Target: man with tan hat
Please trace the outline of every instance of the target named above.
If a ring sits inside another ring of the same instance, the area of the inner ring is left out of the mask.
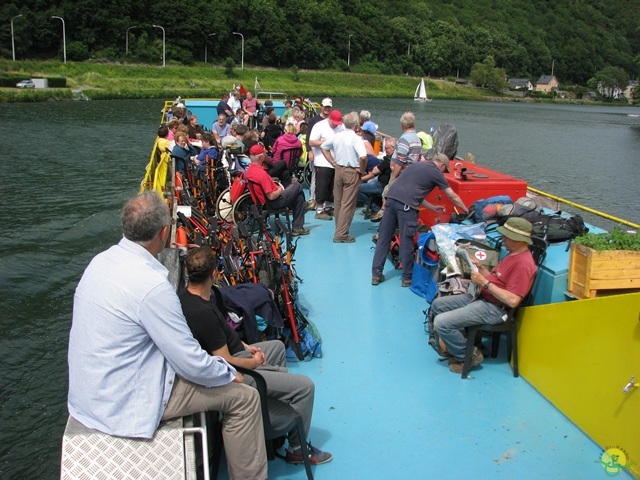
[[[505,224],[497,229],[502,235],[503,243],[508,253],[491,272],[481,265],[475,258],[470,259],[478,268],[478,272],[471,272],[471,282],[480,288],[480,295],[476,300],[470,293],[436,298],[431,304],[430,313],[434,318],[434,327],[450,354],[449,367],[452,372],[461,374],[464,361],[467,340],[462,332],[466,327],[485,324],[494,325],[505,322],[508,308],[517,307],[530,290],[537,270],[533,257],[528,247],[532,244],[531,236],[532,224],[524,218],[510,217]],[[472,367],[479,365],[483,360],[483,354],[475,347],[471,362]]]
[[[392,239],[397,227],[399,231],[400,241],[399,255],[402,266],[402,287],[410,287],[413,271],[413,265],[414,237],[417,232],[419,209],[423,207],[441,213],[445,210],[443,206],[432,205],[424,199],[436,186],[460,209],[466,212],[467,208],[462,200],[449,185],[443,173],[447,171],[450,159],[444,154],[436,154],[433,159],[415,163],[409,165],[390,187],[385,202],[385,208],[379,229],[378,239],[372,265],[372,285],[377,285],[384,280],[383,269]]]

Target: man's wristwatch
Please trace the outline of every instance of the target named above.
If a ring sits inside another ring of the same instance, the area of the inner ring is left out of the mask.
[[[487,283],[482,286],[482,289],[486,291],[488,291],[490,287],[491,283],[489,280]]]

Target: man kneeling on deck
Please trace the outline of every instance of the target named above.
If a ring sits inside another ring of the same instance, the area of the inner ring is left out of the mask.
[[[471,294],[464,294],[444,296],[435,299],[431,305],[430,313],[434,318],[434,327],[450,354],[449,365],[451,371],[458,374],[462,373],[467,340],[463,333],[465,327],[485,324],[496,325],[504,322],[508,308],[517,307],[530,290],[537,270],[533,257],[528,247],[531,243],[532,224],[525,219],[514,217],[508,219],[505,224],[497,229],[502,235],[505,248],[510,253],[501,260],[491,272],[481,265],[476,259],[472,258],[473,263],[478,267],[478,272],[471,272],[471,281],[480,288],[480,297],[474,300]],[[475,347],[471,362],[472,367],[479,365],[484,359],[482,353]]]
[[[313,408],[315,386],[308,377],[289,373],[286,367],[285,346],[280,340],[274,340],[248,345],[241,341],[238,333],[229,326],[225,318],[226,309],[221,294],[213,284],[216,273],[217,259],[209,247],[201,247],[190,250],[187,257],[186,264],[189,281],[187,288],[179,294],[183,312],[194,336],[205,351],[224,359],[232,365],[250,369],[258,369],[266,381],[268,396],[287,403],[302,417],[305,435],[309,433]],[[298,433],[295,429],[289,433],[289,445],[285,455],[288,463],[301,464],[303,460]],[[326,463],[332,460],[332,455],[309,445],[310,459],[313,465]],[[249,384],[252,380],[245,377]]]
[[[243,384],[243,376],[222,358],[208,355],[193,337],[183,315],[177,295],[167,277],[168,271],[155,257],[164,249],[170,230],[171,220],[169,209],[163,199],[155,192],[146,192],[127,201],[121,211],[123,237],[118,244],[97,255],[86,269],[75,292],[72,324],[69,341],[69,383],[68,408],[71,415],[87,427],[115,436],[152,439],[160,421],[204,411],[220,411],[224,413],[223,435],[231,479],[267,479],[267,460],[259,395],[256,390]]]

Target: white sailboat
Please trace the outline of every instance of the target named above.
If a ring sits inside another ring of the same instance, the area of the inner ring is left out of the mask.
[[[417,101],[431,101],[427,96],[426,89],[423,77],[420,83],[416,88],[416,90],[414,96],[414,100]]]

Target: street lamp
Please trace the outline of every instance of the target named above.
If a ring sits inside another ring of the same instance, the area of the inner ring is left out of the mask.
[[[215,34],[217,33],[211,33],[205,36],[205,49],[204,62],[206,65],[207,61],[207,41],[208,37],[217,35]]]
[[[237,32],[233,32],[234,35],[237,35],[241,36],[242,41],[241,46],[241,70],[245,69],[244,68],[244,37],[242,33]]]
[[[63,29],[63,56],[64,62],[66,65],[66,35],[65,22],[63,18],[59,16],[51,16],[51,18],[53,18],[61,20]]]
[[[11,23],[11,31],[12,49],[13,59],[14,63],[16,59],[15,56],[15,52],[14,33],[14,25],[13,23],[14,19],[24,16],[21,14],[13,17],[12,16]]]
[[[351,42],[351,37],[354,35],[350,34],[349,37],[348,42],[348,66],[350,66],[350,52],[351,46],[350,48]]]
[[[125,52],[127,56],[128,54],[128,39],[129,31],[132,29],[137,28],[137,26],[131,26],[127,28],[126,33],[126,48]]]
[[[408,45],[408,51],[407,55],[410,56],[411,46],[411,42],[409,42]]]
[[[553,77],[554,73],[554,69],[555,59],[553,59],[552,64],[551,76]]]
[[[166,49],[165,48],[165,30],[162,26],[156,25],[151,25],[155,28],[159,28],[162,30],[163,38],[163,57],[162,55],[163,61],[163,67],[167,66],[166,65],[165,60]]]

